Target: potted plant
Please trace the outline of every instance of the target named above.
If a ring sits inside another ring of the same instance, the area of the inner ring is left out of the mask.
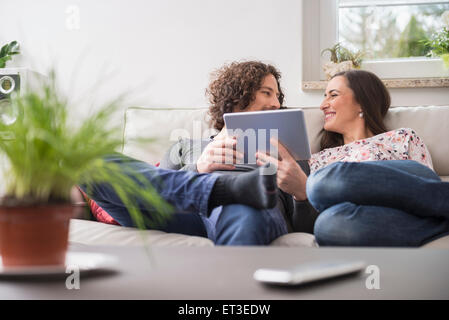
[[[164,219],[169,213],[171,207],[159,197],[150,184],[137,174],[127,173],[115,163],[105,161],[105,156],[112,154],[119,148],[122,142],[119,127],[110,124],[111,117],[118,108],[119,100],[106,104],[79,125],[75,126],[69,117],[69,101],[57,90],[54,72],[51,72],[49,77],[36,88],[12,97],[11,101],[14,113],[17,117],[13,123],[7,124],[0,121],[0,132],[8,130],[11,140],[0,139],[0,152],[6,159],[3,184],[6,191],[0,202],[0,254],[4,266],[64,265],[68,242],[69,222],[74,209],[70,201],[71,192],[76,184],[107,183],[114,189],[128,209],[138,227],[144,228],[145,218],[136,203],[136,199],[159,212],[156,219]]]
[[[0,68],[4,68],[6,66],[6,62],[12,59],[12,56],[20,53],[20,47],[17,41],[12,41],[12,42],[3,46],[0,50]]]
[[[433,35],[430,40],[425,43],[431,48],[428,56],[439,56],[443,60],[445,68],[449,68],[449,11],[445,11],[442,16],[442,19],[445,26],[438,32]]]
[[[354,68],[358,69],[361,65],[363,53],[360,51],[354,52],[341,45],[341,43],[336,43],[333,47],[324,49],[321,53],[321,55],[327,52],[331,53],[330,58],[331,61],[323,65],[323,69],[326,75],[327,79],[329,79],[335,74],[339,72],[349,70]]]

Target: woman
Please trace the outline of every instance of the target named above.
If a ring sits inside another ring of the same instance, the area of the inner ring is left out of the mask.
[[[391,131],[387,131],[383,121],[390,105],[389,93],[379,78],[370,72],[359,70],[354,70],[336,74],[328,83],[324,99],[320,107],[325,116],[321,146],[322,151],[314,154],[309,162],[312,174],[308,177],[295,162],[285,148],[274,140],[273,142],[279,149],[279,160],[262,153],[256,154],[258,164],[263,165],[270,161],[278,166],[277,181],[280,189],[294,196],[296,200],[310,202],[320,213],[315,223],[314,232],[318,244],[323,245],[354,246],[418,246],[449,233],[449,183],[442,182],[433,169],[430,155],[424,143],[413,130],[404,128]]]

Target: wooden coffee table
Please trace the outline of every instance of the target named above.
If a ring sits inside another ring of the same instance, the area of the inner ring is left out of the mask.
[[[124,247],[72,245],[70,251],[75,252],[98,252],[118,257],[118,263],[114,265],[113,272],[80,275],[80,289],[68,290],[65,285],[66,279],[65,275],[55,279],[37,278],[33,280],[0,278],[0,299],[165,299],[176,300],[193,299],[222,300],[321,299],[449,299],[449,251],[441,249],[335,248],[244,247],[159,247],[151,248],[151,259],[142,247]],[[251,278],[255,270],[261,267],[289,267],[300,263],[341,258],[362,259],[369,265],[378,266],[380,273],[380,289],[367,289],[366,281],[369,274],[364,272],[354,275],[308,285],[293,287],[277,287],[262,285]]]

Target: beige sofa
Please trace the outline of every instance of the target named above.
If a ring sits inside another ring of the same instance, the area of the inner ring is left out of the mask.
[[[168,146],[176,142],[179,137],[201,138],[210,136],[213,131],[208,126],[206,108],[188,109],[146,108],[133,107],[126,110],[125,119],[123,153],[141,160],[154,164],[159,162]],[[449,181],[449,121],[449,106],[425,106],[421,107],[403,107],[391,108],[386,119],[387,128],[392,129],[406,127],[413,128],[424,141],[428,147],[432,157],[435,170],[443,180]],[[141,234],[145,235],[146,242],[158,246],[210,246],[214,245],[209,239],[182,235],[165,233],[160,231],[145,231],[141,233],[135,229],[103,224],[98,222],[84,220],[72,219],[70,231],[70,241],[75,243],[92,244],[141,245],[142,239]],[[318,135],[323,123],[323,116],[318,107],[304,109],[308,134],[313,153],[319,150]],[[313,235],[304,233],[291,233],[274,240],[271,245],[286,246],[305,246],[310,247],[317,246]],[[449,248],[449,235],[429,243],[424,247],[438,247]],[[153,137],[155,141],[143,146],[135,142],[135,137]]]

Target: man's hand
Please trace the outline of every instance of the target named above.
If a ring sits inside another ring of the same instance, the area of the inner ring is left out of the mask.
[[[278,151],[278,159],[272,156],[261,152],[256,152],[257,165],[263,165],[269,162],[277,166],[277,183],[279,188],[285,192],[294,196],[295,200],[302,201],[307,199],[306,190],[306,186],[307,176],[292,156],[286,147],[277,140],[272,138],[270,142]]]
[[[235,168],[234,164],[243,159],[243,155],[236,151],[236,147],[237,141],[235,137],[230,137],[223,135],[217,135],[213,141],[207,145],[205,149],[198,160],[196,165],[199,173],[209,173],[218,170],[234,170]]]

